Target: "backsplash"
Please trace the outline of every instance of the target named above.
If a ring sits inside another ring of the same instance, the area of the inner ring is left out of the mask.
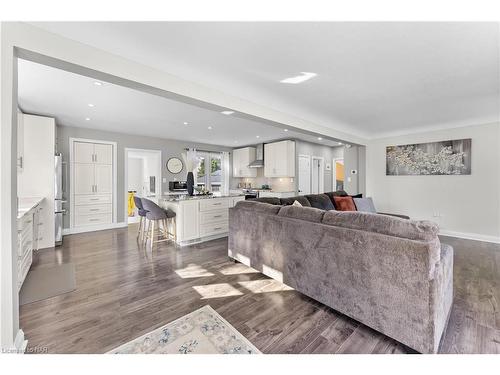
[[[259,168],[257,171],[257,177],[251,178],[233,178],[231,186],[232,189],[237,189],[239,183],[250,183],[252,188],[261,188],[262,185],[269,185],[273,191],[296,191],[295,178],[271,178],[263,176],[264,168]]]

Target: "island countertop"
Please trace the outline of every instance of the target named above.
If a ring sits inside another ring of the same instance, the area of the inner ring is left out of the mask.
[[[216,199],[236,197],[244,196],[244,194],[230,194],[217,196],[211,195],[195,195],[191,196],[184,194],[181,194],[177,195],[163,195],[157,199],[159,201],[178,202],[190,200]]]

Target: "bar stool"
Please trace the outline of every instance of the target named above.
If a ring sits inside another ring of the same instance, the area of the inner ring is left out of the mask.
[[[144,209],[141,198],[134,196],[133,199],[134,199],[134,203],[138,210],[138,214],[140,217],[138,232],[137,236],[137,240],[139,240],[140,239],[143,243],[145,238],[146,216],[147,210]]]
[[[175,230],[175,218],[176,214],[171,210],[165,210],[150,200],[142,198],[142,205],[147,212],[146,215],[147,222],[146,237],[146,243],[149,238],[152,250],[155,243],[167,241],[171,240],[176,241]],[[173,233],[168,231],[168,226],[169,222],[173,222]],[[157,233],[155,238],[155,228]]]

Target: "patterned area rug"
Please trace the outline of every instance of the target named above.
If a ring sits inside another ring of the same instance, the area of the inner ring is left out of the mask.
[[[201,308],[159,328],[108,352],[114,354],[229,354],[256,354],[261,352],[254,346],[212,308],[207,305]]]

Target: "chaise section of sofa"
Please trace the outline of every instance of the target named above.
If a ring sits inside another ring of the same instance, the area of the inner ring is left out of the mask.
[[[306,295],[422,353],[436,353],[451,309],[453,290],[452,281],[453,249],[439,242],[437,225],[430,222],[414,221],[370,213],[326,211],[311,207],[277,206],[259,202],[240,202],[229,212],[229,256],[278,280]]]

